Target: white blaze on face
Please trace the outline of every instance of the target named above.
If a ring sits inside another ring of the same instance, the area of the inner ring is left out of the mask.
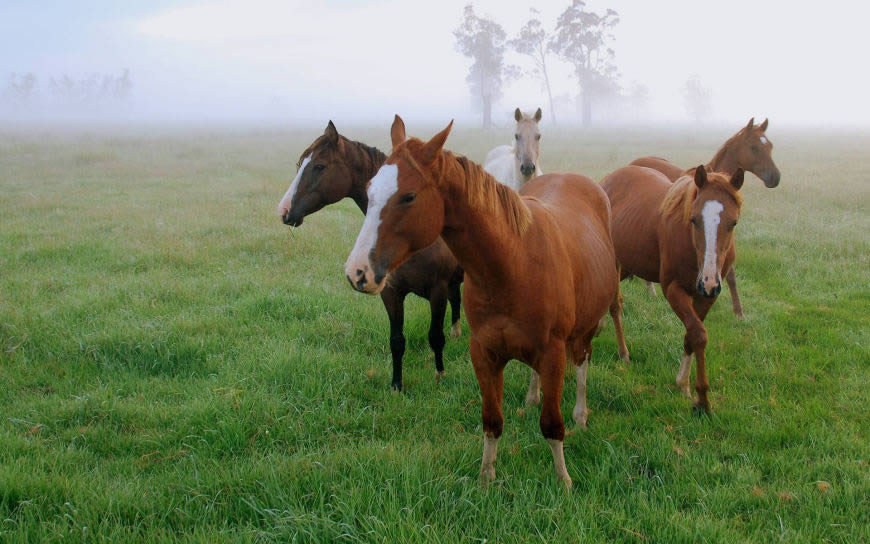
[[[704,225],[705,243],[705,253],[702,274],[704,280],[705,287],[708,287],[706,279],[710,278],[710,284],[708,290],[712,290],[712,287],[719,283],[719,274],[717,258],[717,240],[718,226],[720,222],[720,215],[724,208],[720,202],[715,200],[709,200],[704,205],[701,213]]]
[[[365,219],[353,249],[346,262],[345,271],[349,279],[355,284],[364,276],[369,287],[374,287],[374,274],[369,264],[369,253],[376,246],[378,230],[381,220],[381,213],[388,200],[397,192],[398,168],[395,164],[384,164],[371,181],[367,190],[368,200],[368,207]],[[360,275],[358,271],[363,271]]]
[[[296,175],[287,191],[282,198],[277,207],[277,212],[279,216],[284,217],[289,212],[293,198],[298,189],[299,182],[304,171],[307,165],[310,161],[310,155],[304,158],[298,170]]]
[[[763,144],[767,144],[768,142],[768,141],[765,136],[761,136],[760,139],[761,143]]]

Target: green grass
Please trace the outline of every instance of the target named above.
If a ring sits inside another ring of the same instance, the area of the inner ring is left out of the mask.
[[[505,372],[505,428],[493,486],[477,484],[482,442],[479,393],[467,352],[468,331],[445,347],[446,380],[436,386],[433,360],[427,344],[428,310],[424,301],[408,298],[405,394],[391,394],[387,318],[379,300],[352,292],[343,277],[343,264],[363,218],[349,200],[319,213],[294,232],[281,225],[273,211],[294,172],[294,162],[320,129],[287,131],[232,128],[101,130],[43,128],[0,133],[0,542],[229,542],[392,541],[866,542],[870,540],[870,434],[867,408],[870,365],[870,133],[770,132],[783,176],[781,187],[767,191],[755,177],[747,179],[745,211],[738,230],[738,278],[748,319],[736,321],[725,294],[707,317],[713,417],[697,419],[674,386],[683,330],[662,297],[651,299],[640,281],[624,283],[626,333],[634,362],[628,369],[618,361],[612,325],[595,342],[589,384],[590,428],[566,437],[566,459],[575,487],[565,494],[554,475],[551,456],[538,428],[538,410],[522,406],[529,370],[515,362]],[[675,133],[545,130],[543,170],[582,172],[596,179],[642,154],[656,153],[686,166],[706,161],[728,132],[692,138]],[[456,130],[447,146],[479,161],[505,134]],[[386,148],[387,124],[378,128],[345,128],[347,135]],[[569,423],[575,386],[568,379],[562,407]],[[429,137],[435,127],[409,128],[411,134]]]

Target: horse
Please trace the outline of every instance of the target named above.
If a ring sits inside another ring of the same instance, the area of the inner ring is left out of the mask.
[[[565,464],[563,447],[564,427],[560,406],[567,354],[577,368],[577,399],[572,415],[578,427],[587,425],[586,380],[592,341],[600,320],[617,299],[619,285],[615,256],[611,240],[609,202],[600,186],[588,178],[572,174],[553,174],[537,177],[517,192],[500,183],[476,163],[443,149],[453,122],[427,142],[415,138],[407,139],[403,121],[397,115],[391,128],[392,152],[368,187],[371,208],[345,265],[346,276],[356,290],[373,294],[382,290],[391,272],[440,235],[465,269],[465,305],[470,331],[470,356],[481,391],[484,444],[480,476],[483,484],[494,480],[498,439],[502,433],[503,370],[510,359],[517,359],[531,366],[539,375],[543,393],[540,428],[551,449],[557,477],[569,488],[572,483]]]
[[[278,213],[286,225],[297,227],[301,225],[305,217],[328,205],[350,196],[365,215],[369,202],[365,187],[384,162],[386,155],[374,147],[348,139],[338,133],[333,122],[329,121],[323,135],[317,138],[301,155],[296,176],[278,206]],[[422,250],[391,275],[390,281],[381,293],[381,298],[388,315],[390,324],[390,346],[392,358],[392,389],[398,391],[403,389],[402,365],[406,342],[403,331],[405,297],[411,292],[430,301],[431,319],[428,335],[429,344],[434,354],[437,382],[445,375],[443,363],[443,348],[445,344],[443,325],[448,299],[451,306],[451,337],[461,336],[460,308],[463,273],[456,260],[441,238]]]
[[[735,256],[733,239],[743,200],[740,190],[744,180],[744,171],[739,168],[730,177],[721,173],[709,172],[701,165],[695,169],[692,177],[684,176],[673,183],[662,173],[649,168],[631,165],[609,174],[601,183],[610,200],[613,220],[613,241],[620,270],[620,279],[633,275],[648,281],[660,283],[665,296],[673,310],[685,326],[683,353],[676,381],[681,391],[691,400],[689,377],[691,358],[694,353],[696,365],[695,389],[698,396],[694,407],[701,412],[710,412],[705,361],[707,334],[703,321],[721,290],[721,275],[731,267]],[[622,333],[621,326],[616,328],[618,340]]]
[[[754,116],[746,126],[742,128],[722,145],[708,163],[704,165],[708,172],[720,172],[731,176],[739,169],[753,173],[761,179],[766,187],[773,188],[779,185],[781,174],[772,158],[773,145],[766,135],[768,119],[759,125],[754,125]],[[644,157],[635,160],[630,164],[648,167],[660,171],[673,182],[685,175],[694,175],[694,168],[683,170],[665,159],[657,157]],[[744,314],[737,290],[736,276],[733,266],[725,275],[732,302],[732,310],[738,318],[743,318]],[[654,295],[655,291],[651,283],[646,283],[650,293]]]
[[[500,182],[518,191],[522,185],[534,177],[542,174],[539,164],[541,134],[539,130],[538,124],[542,117],[542,111],[539,107],[533,116],[523,113],[518,107],[513,114],[517,123],[513,144],[499,146],[491,150],[486,156],[484,163],[484,169]]]

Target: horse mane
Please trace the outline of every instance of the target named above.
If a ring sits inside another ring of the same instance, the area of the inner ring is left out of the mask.
[[[444,149],[441,154],[441,163],[439,179],[433,181],[440,187],[444,187],[445,179],[464,180],[464,185],[461,189],[468,199],[469,204],[472,209],[501,214],[511,230],[519,237],[523,237],[532,222],[531,210],[515,190],[497,181],[479,165],[462,155],[456,155]],[[413,168],[426,178],[430,178],[411,155],[409,145],[405,145],[403,156]],[[423,147],[421,141],[414,139],[405,142],[415,148]]]
[[[730,151],[733,144],[737,139],[745,135],[748,129],[745,126],[725,141],[716,152],[711,160],[707,163],[708,171],[712,171],[710,167],[715,164],[721,164],[726,154]]]
[[[666,218],[676,217],[683,223],[689,223],[691,216],[691,210],[698,193],[698,188],[691,176],[682,176],[669,188],[660,207],[661,215]],[[739,209],[743,203],[743,197],[739,190],[732,185],[729,177],[718,173],[709,173],[707,177],[707,183],[715,185],[731,196]]]
[[[345,154],[352,160],[358,163],[364,160],[370,161],[373,167],[378,168],[386,159],[386,155],[375,147],[356,141],[351,140],[339,134],[340,143],[343,144]],[[317,150],[332,145],[328,137],[324,134],[318,137],[311,145],[302,152],[296,164],[297,169],[301,166],[302,160]]]

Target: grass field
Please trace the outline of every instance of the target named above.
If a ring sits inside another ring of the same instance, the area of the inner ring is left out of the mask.
[[[477,483],[482,444],[479,390],[468,358],[468,331],[445,347],[446,380],[436,386],[433,360],[427,344],[428,308],[411,296],[406,311],[405,393],[391,393],[387,318],[379,299],[351,292],[341,270],[363,218],[350,200],[322,211],[294,232],[281,225],[273,210],[295,172],[294,161],[321,128],[288,131],[229,128],[104,130],[33,128],[0,132],[0,542],[219,542],[416,541],[870,542],[870,236],[870,133],[769,131],[783,183],[771,191],[750,175],[738,234],[738,278],[747,318],[736,321],[725,293],[707,318],[712,417],[697,418],[674,385],[684,330],[661,296],[652,299],[639,281],[623,283],[626,333],[633,361],[628,369],[618,361],[612,324],[596,339],[589,379],[589,430],[580,433],[569,423],[575,385],[568,379],[562,406],[570,430],[564,450],[575,488],[567,494],[554,476],[551,454],[538,429],[538,410],[522,406],[529,369],[512,362],[505,373],[505,425],[494,484],[485,489]],[[643,154],[656,153],[688,166],[707,161],[730,132],[726,129],[690,138],[676,133],[601,131],[591,132],[544,130],[542,169],[585,173],[595,179]],[[446,146],[479,161],[505,134],[459,129]],[[346,136],[386,148],[389,128],[341,127]],[[409,134],[429,137],[437,128],[409,126]]]

